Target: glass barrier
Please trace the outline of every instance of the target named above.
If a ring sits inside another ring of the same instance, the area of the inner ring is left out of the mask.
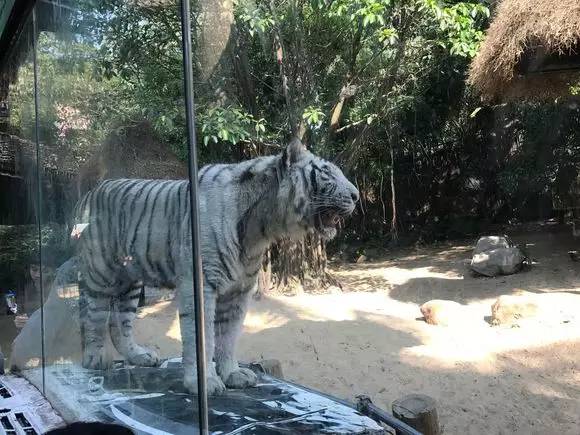
[[[567,376],[580,349],[576,310],[580,307],[578,268],[579,83],[578,24],[575,1],[531,7],[523,1],[337,0],[278,1],[242,0],[218,2],[199,0],[197,7],[196,100],[200,163],[200,189],[209,201],[200,211],[206,214],[207,252],[211,252],[211,237],[217,239],[215,270],[226,275],[217,279],[216,334],[231,328],[224,318],[245,319],[236,350],[240,360],[279,359],[288,379],[346,399],[365,393],[386,410],[403,395],[422,392],[440,402],[440,417],[448,432],[575,433],[573,413],[579,414],[578,381]],[[259,288],[255,298],[230,283],[239,271],[252,276],[258,270]],[[256,253],[271,242],[262,266],[237,255],[238,251]],[[313,155],[298,148],[286,148],[296,135]],[[216,361],[220,372],[220,338],[216,335]],[[315,231],[302,240],[304,226]],[[204,256],[206,272],[212,260]],[[333,167],[314,156],[334,162]]]
[[[371,396],[375,405],[410,421],[408,403],[433,406],[429,398],[404,397],[419,392],[435,399],[440,423],[448,433],[577,433],[579,332],[580,118],[579,32],[574,1],[525,3],[516,1],[388,0],[201,0],[191,3],[192,80],[195,102],[184,88],[181,7],[177,0],[38,1],[5,66],[0,111],[0,290],[3,294],[0,345],[11,358],[11,367],[44,390],[51,403],[70,421],[93,417],[166,433],[188,433],[197,422],[198,396],[183,393],[195,391],[195,322],[204,322],[209,424],[213,432],[381,433],[370,420],[326,394],[352,401],[360,394]],[[190,207],[188,160],[193,134],[199,159],[199,209]],[[193,264],[202,259],[205,318],[194,317]],[[195,253],[190,208],[199,218],[201,251]]]
[[[40,193],[39,225],[33,226],[34,236],[42,235],[40,251],[45,302],[41,311],[38,304],[25,307],[28,318],[20,321],[20,331],[11,348],[10,366],[43,391],[50,403],[67,421],[114,420],[135,429],[145,427],[192,431],[198,424],[197,396],[183,394],[197,391],[197,383],[192,274],[193,256],[191,236],[184,98],[180,12],[178,2],[151,2],[37,1],[33,11],[37,81],[34,87],[31,62],[23,65],[28,83],[16,85],[29,100],[12,104],[24,131],[37,131]],[[35,90],[37,94],[37,115],[27,110]],[[38,363],[37,353],[43,348],[44,366]],[[7,319],[14,329],[14,316]],[[139,399],[139,410],[133,405]]]
[[[34,72],[33,57],[33,28],[32,19],[27,19],[18,38],[15,42],[11,53],[2,64],[2,80],[1,99],[5,106],[0,116],[0,211],[0,294],[0,349],[8,361],[12,355],[12,343],[30,318],[41,306],[41,283],[45,284],[51,280],[51,271],[41,266],[39,247],[39,213],[37,189],[37,152],[35,128]],[[41,341],[34,341],[28,349],[25,367],[41,367],[42,359]],[[29,329],[31,334],[41,338],[41,327],[39,322]]]

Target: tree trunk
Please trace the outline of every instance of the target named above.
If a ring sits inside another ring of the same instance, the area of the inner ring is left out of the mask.
[[[236,25],[232,24],[233,43],[234,47],[231,53],[231,63],[233,64],[234,76],[242,103],[249,113],[255,116],[259,113],[256,106],[256,95],[254,83],[250,73],[249,61],[246,36],[239,33]]]
[[[435,400],[427,396],[419,394],[411,394],[393,402],[392,408],[394,416],[417,430],[422,434],[427,435],[439,435],[441,432]]]
[[[348,99],[354,96],[354,90],[356,89],[353,78],[357,76],[356,67],[357,59],[362,46],[361,41],[363,33],[362,18],[361,18],[356,32],[355,32],[348,62],[348,71],[345,77],[345,83],[341,90],[338,101],[333,108],[330,123],[330,134],[334,133],[338,130],[341,116],[345,103]]]
[[[340,285],[326,270],[327,258],[325,244],[318,235],[312,234],[307,236],[301,241],[282,240],[272,246],[268,253],[262,273],[262,281],[268,288],[293,294],[299,293],[303,291],[319,292],[330,285]],[[267,276],[271,282],[267,284]]]
[[[390,147],[391,169],[391,174],[390,178],[391,186],[391,199],[392,215],[390,233],[392,242],[398,242],[397,217],[396,197],[395,178],[395,164],[393,147],[392,142]]]
[[[267,254],[262,272],[259,279],[260,285],[259,294],[272,288],[284,291],[298,292],[304,289],[316,291],[331,284],[337,284],[326,271],[327,258],[324,243],[317,235],[308,235],[301,241],[282,240],[273,245]],[[309,67],[303,41],[303,30],[300,24],[299,9],[295,3],[291,6],[296,25],[292,34],[282,35],[282,29],[277,22],[273,27],[273,54],[279,69],[280,83],[285,102],[289,125],[292,131],[292,135],[302,140],[305,135],[307,126],[301,115],[310,87]],[[275,3],[271,0],[270,7],[273,17],[277,16]]]

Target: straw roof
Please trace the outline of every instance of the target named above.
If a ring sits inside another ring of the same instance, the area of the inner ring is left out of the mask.
[[[479,53],[473,61],[469,72],[469,82],[480,91],[485,100],[541,99],[570,96],[570,85],[580,84],[580,70],[570,68],[571,63],[580,66],[580,0],[501,0],[498,5],[493,19]],[[536,67],[547,59],[557,59],[558,63],[568,64],[559,70],[540,72],[530,72],[530,65]],[[571,58],[572,62],[566,62],[566,58]]]

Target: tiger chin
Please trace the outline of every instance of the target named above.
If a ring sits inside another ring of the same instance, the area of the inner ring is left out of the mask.
[[[251,370],[239,367],[236,357],[236,348],[251,297],[256,288],[263,255],[270,244],[281,238],[299,239],[312,230],[327,240],[336,236],[339,223],[352,213],[359,198],[359,192],[337,166],[314,155],[296,138],[278,155],[257,158],[236,164],[218,164],[205,166],[199,172],[200,243],[204,281],[203,285],[206,341],[207,391],[209,395],[221,394],[228,388],[254,387],[258,379]],[[184,385],[191,393],[197,393],[197,378],[193,300],[192,256],[189,196],[189,183],[185,180],[144,180],[123,179],[104,181],[84,197],[77,207],[77,236],[81,261],[82,291],[89,313],[83,317],[84,365],[89,368],[101,368],[103,341],[107,329],[116,348],[128,361],[136,365],[155,366],[158,360],[155,354],[135,342],[133,328],[139,293],[136,283],[154,286],[176,287],[179,301],[179,317],[183,343]],[[113,316],[108,313],[111,300],[115,300]]]

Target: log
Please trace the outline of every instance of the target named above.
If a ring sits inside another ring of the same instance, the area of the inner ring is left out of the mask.
[[[250,367],[255,367],[264,372],[264,373],[279,379],[284,379],[283,374],[281,363],[278,359],[265,359],[252,363]]]
[[[441,434],[436,407],[436,403],[434,399],[428,396],[420,394],[412,394],[404,397],[393,402],[392,410],[394,416],[425,435],[437,435]]]
[[[491,308],[492,316],[492,325],[505,325],[510,326],[517,325],[521,320],[538,317],[541,309],[538,297],[534,294],[522,294],[518,295],[501,295],[494,303]]]
[[[427,302],[420,307],[420,310],[424,317],[426,323],[433,325],[448,326],[460,326],[465,324],[471,320],[469,314],[463,311],[464,307],[460,304],[456,302],[448,300],[432,300]]]

